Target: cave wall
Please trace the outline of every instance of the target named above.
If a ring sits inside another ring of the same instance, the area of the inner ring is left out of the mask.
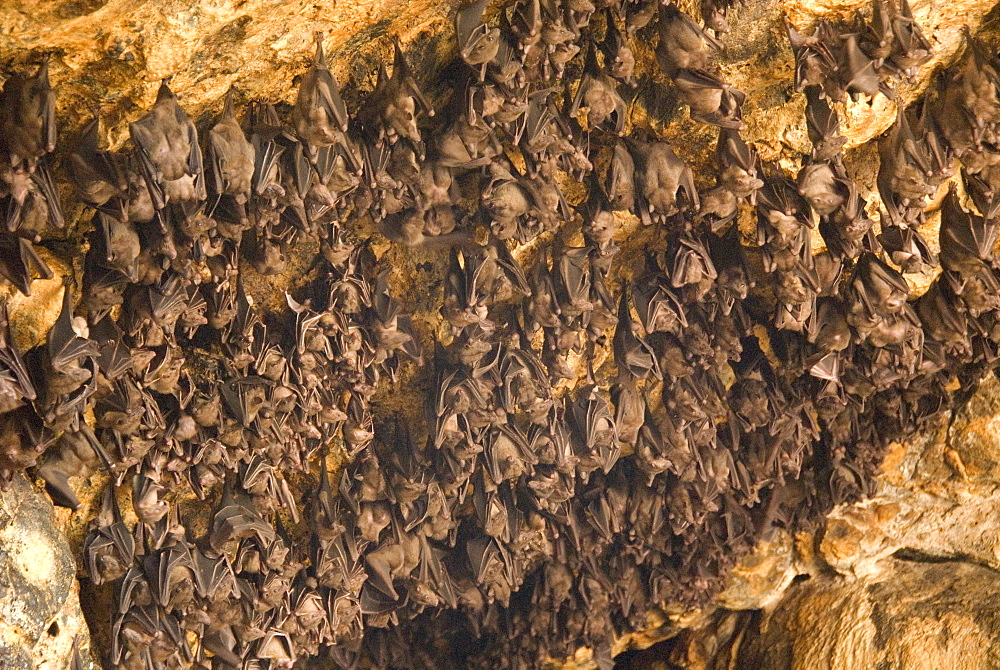
[[[895,445],[886,459],[875,498],[835,509],[821,529],[793,537],[777,534],[737,565],[717,603],[729,611],[762,610],[742,634],[742,666],[767,668],[864,667],[884,658],[889,667],[949,667],[950,659],[975,658],[978,667],[995,667],[993,624],[986,606],[1000,558],[1000,534],[995,530],[998,462],[996,381],[990,380],[950,422],[944,420],[923,438]],[[60,134],[72,138],[99,104],[110,146],[120,146],[128,136],[127,123],[140,117],[153,101],[161,79],[167,77],[188,114],[202,125],[219,112],[225,92],[235,83],[244,99],[259,97],[289,103],[313,53],[315,31],[323,31],[333,72],[354,92],[373,88],[378,63],[391,57],[390,35],[399,34],[418,73],[426,75],[451,58],[455,48],[451,2],[281,2],[264,0],[185,2],[71,0],[21,1],[0,8],[0,62],[8,69],[23,67],[45,52],[50,55],[50,76],[57,93]],[[753,142],[763,157],[792,168],[810,148],[802,114],[804,99],[792,86],[793,60],[781,18],[804,30],[821,18],[846,18],[868,2],[750,2],[732,9],[725,50],[717,60],[727,81],[747,94],[744,139]],[[22,350],[39,341],[58,314],[62,296],[61,274],[80,273],[83,231],[76,223],[83,210],[67,191],[68,231],[44,253],[58,277],[34,282],[30,299],[10,289],[7,296]],[[934,47],[934,58],[922,67],[915,81],[900,86],[899,101],[911,103],[927,88],[933,75],[961,49],[963,25],[992,35],[992,1],[972,0],[944,3],[923,0],[911,3],[914,15]],[[841,107],[847,164],[877,211],[875,139],[894,122],[897,102],[880,96]],[[425,287],[447,267],[442,255],[382,243],[378,248],[392,262],[394,286],[404,287],[399,297],[426,336],[442,326]],[[692,121],[669,95],[654,114],[643,110],[692,166],[707,166],[715,130]],[[666,604],[646,630],[618,640],[616,650],[644,647],[684,629],[714,631],[720,611]],[[80,481],[82,511],[53,511],[53,523],[78,550],[104,481]],[[285,293],[306,279],[305,266],[294,264],[274,281],[263,278],[248,281],[248,290],[259,305],[282,305]],[[635,220],[625,220],[618,234],[622,260],[639,257],[645,239]],[[671,663],[697,668],[707,634],[691,633],[685,653],[673,649]],[[637,55],[652,82],[663,85],[650,49],[637,44]],[[416,415],[405,386],[381,406]],[[37,646],[34,661],[57,662],[54,647]],[[906,275],[918,294],[936,274]],[[934,214],[923,232],[936,245]],[[968,590],[971,595],[946,599],[946,590]],[[817,610],[839,621],[840,629],[827,618],[810,619]],[[584,651],[577,660],[581,667],[593,663]],[[946,640],[935,625],[948,619]],[[843,659],[824,667],[817,658]]]

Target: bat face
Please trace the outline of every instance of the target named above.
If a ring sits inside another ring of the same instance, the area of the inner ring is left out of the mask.
[[[455,22],[456,35],[459,41],[459,51],[462,58],[467,64],[475,66],[485,64],[495,59],[500,47],[500,30],[496,28],[489,28],[482,22],[482,16],[487,4],[487,0],[480,0],[457,12]]]

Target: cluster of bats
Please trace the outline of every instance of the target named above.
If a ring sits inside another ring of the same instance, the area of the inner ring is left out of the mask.
[[[879,142],[880,233],[844,164],[836,105],[845,96],[884,94],[928,59],[931,50],[907,7],[876,0],[870,21],[820,24],[811,38],[789,29],[813,150],[795,177],[764,161],[740,135],[744,95],[724,82],[712,64],[730,2],[704,0],[702,23],[662,1],[519,0],[491,11],[483,0],[456,12],[458,59],[425,96],[397,41],[391,76],[382,66],[373,90],[350,112],[323,55],[322,38],[288,115],[264,100],[250,100],[241,124],[233,88],[217,121],[200,134],[165,82],[123,151],[101,149],[99,119],[92,120],[60,166],[53,165],[55,100],[44,63],[32,73],[9,74],[0,93],[1,276],[25,294],[35,277],[53,276],[35,246],[64,224],[53,174],[62,169],[87,209],[88,248],[79,287],[67,278],[61,313],[43,343],[22,354],[0,305],[0,483],[31,469],[59,505],[80,506],[69,477],[104,468],[112,479],[84,544],[82,562],[88,581],[114,589],[106,663],[123,668],[532,668],[590,646],[600,667],[610,669],[614,636],[645,626],[647,610],[669,601],[703,602],[716,592],[734,559],[775,528],[806,528],[834,505],[868,494],[886,444],[911,434],[949,405],[956,376],[964,394],[1000,362],[1000,267],[994,254],[999,201],[1000,62],[971,34],[963,54]],[[714,187],[698,190],[692,170],[655,131],[632,127],[628,99],[635,84],[633,41],[655,37],[657,63],[694,120],[719,127]],[[368,218],[393,242],[449,255],[441,295],[442,339],[428,344],[393,293],[391,270],[359,232]],[[245,291],[240,266],[275,275],[308,243],[319,243],[314,278],[287,296],[287,310],[265,313]],[[378,411],[372,397],[396,383],[403,360],[422,367],[424,425]],[[654,240],[624,286],[616,271],[620,222],[630,215],[655,228]],[[918,234],[930,200],[960,164],[962,194],[953,186],[941,205],[940,255]],[[913,301],[903,274],[940,263],[943,272],[926,293]],[[560,188],[569,177],[586,185],[586,196],[571,204]],[[756,240],[739,232],[740,214],[757,219]],[[130,492],[134,524],[119,509],[119,488]],[[811,230],[818,227],[827,249],[813,255]],[[333,453],[348,457],[340,470],[331,470]]]

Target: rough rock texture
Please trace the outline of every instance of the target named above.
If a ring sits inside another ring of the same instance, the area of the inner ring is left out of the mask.
[[[994,570],[968,562],[929,563],[892,559],[882,568],[879,581],[852,580],[847,582],[828,577],[804,581],[789,591],[781,606],[752,623],[735,667],[763,670],[846,670],[854,668],[878,668],[886,670],[929,670],[933,668],[995,668],[1000,661],[1000,645],[997,640],[1000,622],[994,606],[1000,591],[1000,583]]]
[[[48,498],[23,478],[18,478],[8,491],[0,492],[0,667],[13,670],[61,670],[68,665],[75,639],[85,648],[89,635],[80,606],[75,560],[61,532],[56,528],[52,505]]]
[[[869,500],[834,509],[819,532],[792,538],[783,534],[762,545],[731,572],[728,588],[718,597],[719,611],[701,613],[689,632],[628,659],[627,668],[751,668],[765,670],[876,668],[890,670],[944,668],[1000,668],[1000,651],[995,640],[1000,620],[995,604],[1000,582],[1000,491],[995,470],[1000,459],[1000,381],[990,375],[962,409],[946,415],[920,439],[896,445],[883,464],[878,494]]]
[[[969,404],[939,431],[889,452],[878,497],[834,512],[819,535],[776,535],[736,567],[718,603],[734,610],[765,608],[771,613],[747,624],[740,668],[873,667],[882,660],[887,668],[992,667],[996,635],[989,605],[999,587],[991,568],[1000,568],[1000,522],[997,502],[1000,462],[1000,384],[991,378]],[[449,13],[452,2],[288,2],[273,0],[228,0],[193,2],[58,0],[6,3],[0,9],[0,65],[19,66],[42,52],[52,52],[51,78],[59,93],[59,116],[64,134],[75,132],[89,116],[89,105],[100,103],[114,145],[124,141],[128,124],[150,106],[160,79],[168,76],[192,119],[216,112],[230,83],[240,86],[245,95],[290,101],[296,76],[304,71],[313,47],[313,31],[324,30],[335,75],[356,88],[371,88],[377,60],[386,54],[393,32],[412,44],[414,61],[435,62],[454,49]],[[869,2],[752,2],[734,11],[722,65],[727,81],[748,94],[745,137],[755,143],[763,157],[796,164],[809,145],[802,116],[803,96],[792,91],[792,59],[781,21],[783,14],[803,30],[824,15],[846,17]],[[0,514],[10,544],[0,544],[12,567],[2,585],[13,585],[23,606],[0,606],[6,622],[1,646],[18,634],[10,655],[30,668],[29,656],[60,666],[82,619],[69,608],[76,601],[73,559],[51,527],[51,510],[20,480],[2,502],[18,500],[16,520]],[[994,3],[985,0],[913,1],[913,12],[935,48],[935,57],[899,95],[907,103],[923,92],[935,69],[949,60],[959,46],[962,25],[976,29]],[[896,104],[880,96],[841,109],[850,167],[873,197],[877,157],[871,142],[895,119]],[[55,319],[61,297],[61,283],[35,281],[31,299],[11,294],[11,311],[19,316],[16,337],[22,350],[32,345]],[[646,645],[700,623],[717,630],[719,616],[670,608],[650,616],[648,632],[620,641],[617,649]],[[702,164],[716,132],[691,121],[668,99],[664,116],[684,158]],[[50,546],[53,559],[18,568],[18,553]],[[86,526],[84,513],[59,515],[78,545]],[[76,250],[72,236],[61,268],[58,257],[47,258],[58,276],[71,270]],[[32,578],[47,564],[53,573],[42,592]],[[266,286],[249,285],[263,303],[271,296]],[[407,271],[428,260],[418,254],[405,260]],[[635,240],[623,246],[623,258],[640,250]],[[427,277],[412,269],[415,294]],[[681,665],[700,667],[693,651]],[[936,245],[932,218],[925,235]],[[12,530],[15,524],[33,530],[30,536]],[[706,639],[695,635],[690,650]],[[916,279],[924,287],[934,275]],[[586,652],[576,660],[588,664]]]

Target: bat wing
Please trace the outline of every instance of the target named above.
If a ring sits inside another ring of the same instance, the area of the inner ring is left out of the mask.
[[[53,368],[58,371],[84,357],[95,356],[99,353],[95,342],[78,336],[72,326],[72,306],[69,287],[64,288],[63,308],[57,320],[48,334],[47,348]]]
[[[155,149],[156,139],[145,126],[152,123],[153,119],[143,119],[130,124],[130,133],[135,145],[135,155],[138,159],[140,173],[147,187],[154,208],[158,211],[162,210],[166,205],[165,195],[162,187],[157,177],[158,170],[150,158],[150,153]]]

